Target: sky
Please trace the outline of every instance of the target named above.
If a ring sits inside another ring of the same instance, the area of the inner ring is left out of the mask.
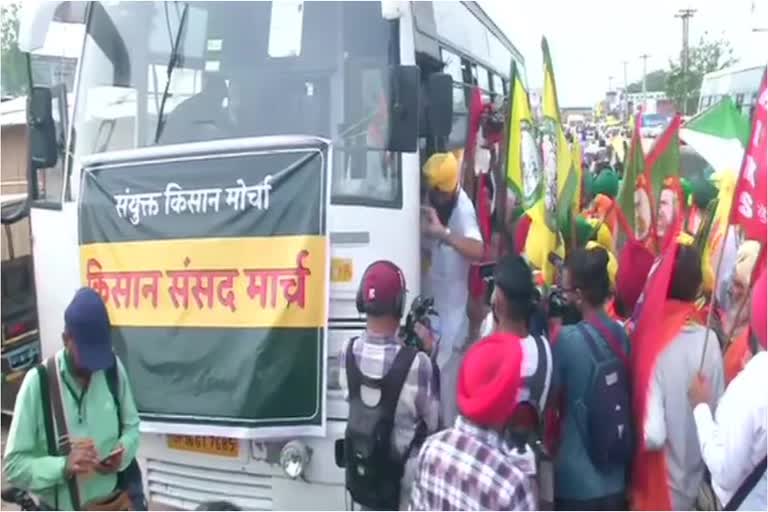
[[[627,68],[628,84],[642,78],[642,54],[648,54],[647,72],[668,67],[669,58],[678,58],[682,43],[681,19],[673,17],[679,9],[692,7],[697,10],[690,23],[690,43],[695,44],[705,31],[715,38],[721,36],[730,41],[741,64],[757,65],[766,63],[768,52],[768,31],[753,32],[752,27],[768,28],[768,0],[479,0],[480,4],[504,31],[526,59],[528,85],[532,88],[541,88],[543,81],[543,68],[541,52],[541,36],[547,36],[552,57],[561,107],[592,106],[602,99],[610,84],[615,88],[624,84],[624,61],[628,61]],[[753,13],[753,3],[758,7]]]
[[[768,0],[577,0],[479,0],[480,4],[510,38],[526,59],[528,84],[532,88],[541,88],[543,81],[543,66],[541,52],[541,36],[547,36],[555,74],[560,107],[579,106],[592,106],[600,100],[609,86],[609,77],[613,76],[612,87],[622,86],[624,81],[624,60],[628,61],[627,68],[628,84],[641,79],[643,65],[639,55],[648,54],[647,71],[668,67],[669,58],[678,58],[682,44],[682,22],[673,16],[679,9],[691,7],[698,10],[690,21],[690,44],[695,44],[706,30],[710,36],[721,36],[730,41],[741,64],[766,64],[768,52],[768,32],[753,32],[752,27],[768,28]],[[752,13],[752,3],[757,4],[757,9]]]

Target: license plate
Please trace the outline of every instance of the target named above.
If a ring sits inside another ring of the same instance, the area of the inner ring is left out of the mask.
[[[206,436],[195,436],[169,435],[167,438],[167,444],[170,449],[180,450],[215,455],[225,457],[239,457],[239,441],[236,439],[220,437]]]
[[[332,258],[331,265],[331,281],[343,283],[352,281],[353,275],[353,266],[352,259],[342,258]]]

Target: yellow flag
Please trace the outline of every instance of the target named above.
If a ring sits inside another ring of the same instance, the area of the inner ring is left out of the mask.
[[[706,292],[714,289],[716,277],[715,273],[718,261],[728,228],[728,222],[738,174],[733,170],[721,170],[714,173],[713,178],[718,189],[718,200],[714,215],[711,229],[707,243],[702,255],[703,287]]]
[[[532,220],[526,244],[526,254],[529,260],[541,270],[545,281],[548,285],[553,282],[556,270],[549,260],[551,252],[563,258],[565,250],[559,235],[559,224],[566,224],[566,229],[570,229],[568,219],[572,218],[571,210],[578,185],[572,163],[571,154],[561,123],[554,78],[547,41],[545,37],[542,41],[542,48],[544,55],[545,70],[543,97],[543,121],[541,127],[541,147],[543,174],[542,178],[543,186],[542,196],[528,213]]]
[[[513,59],[511,72],[512,82],[512,88],[507,119],[507,134],[506,177],[507,185],[511,193],[515,195],[515,204],[525,210],[533,206],[540,197],[542,189],[541,176],[541,163],[534,130],[533,119],[528,96],[517,71],[516,64]]]

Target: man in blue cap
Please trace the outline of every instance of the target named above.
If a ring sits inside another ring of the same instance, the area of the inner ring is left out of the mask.
[[[118,483],[118,473],[127,469],[135,457],[139,442],[139,418],[124,367],[112,351],[110,332],[111,328],[106,307],[100,296],[88,287],[77,292],[64,314],[65,328],[62,337],[65,346],[36,370],[27,373],[18,394],[4,456],[4,470],[10,483],[37,496],[43,505],[58,510],[73,510],[122,495]],[[45,407],[51,412],[52,424],[58,424],[56,402],[60,402],[70,446],[59,446],[54,454],[49,451]],[[116,370],[117,378],[111,391],[108,377],[111,368]],[[141,510],[144,505],[133,500],[132,510]]]

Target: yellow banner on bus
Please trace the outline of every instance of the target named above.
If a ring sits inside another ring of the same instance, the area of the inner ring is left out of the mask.
[[[320,327],[325,325],[327,316],[326,262],[327,240],[324,236],[298,235],[269,237],[188,239],[90,244],[81,246],[81,276],[83,284],[99,292],[107,306],[112,324],[116,326],[191,327]]]

